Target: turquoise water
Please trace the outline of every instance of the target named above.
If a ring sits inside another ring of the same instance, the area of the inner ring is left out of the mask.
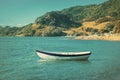
[[[87,40],[74,40],[69,38],[61,37],[41,37],[43,38],[37,37],[1,37],[0,40],[0,80],[120,80],[120,42],[118,41],[105,41]],[[55,51],[61,52],[65,51],[67,52],[70,51],[92,51],[92,55],[90,56],[88,61],[48,61],[42,60],[36,55],[35,50],[38,49],[36,50]]]

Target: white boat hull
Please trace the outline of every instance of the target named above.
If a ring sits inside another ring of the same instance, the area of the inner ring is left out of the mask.
[[[85,52],[78,54],[78,53],[74,55],[72,54],[73,55],[69,54],[59,54],[61,55],[57,54],[58,55],[54,54],[56,55],[52,54],[53,55],[49,54],[51,55],[47,54],[46,54],[40,51],[36,51],[37,54],[40,58],[50,60],[87,60],[89,57],[91,53],[89,52]]]

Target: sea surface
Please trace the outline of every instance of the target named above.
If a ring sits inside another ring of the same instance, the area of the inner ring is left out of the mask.
[[[111,41],[93,40],[75,40],[71,38],[65,37],[0,37],[0,80],[120,80],[120,41]],[[40,59],[35,52],[35,50],[53,51],[62,52],[67,52],[72,51],[70,52],[87,51],[91,51],[92,53],[88,60],[86,61],[48,61]]]

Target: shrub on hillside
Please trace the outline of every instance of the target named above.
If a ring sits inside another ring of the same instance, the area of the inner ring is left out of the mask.
[[[105,25],[106,29],[110,31],[113,31],[114,25],[113,23],[109,23]]]
[[[104,17],[103,17],[96,20],[97,25],[98,24],[109,21],[113,21],[116,20],[112,17],[108,16]]]
[[[51,27],[49,30],[45,31],[44,30],[42,36],[63,36],[67,35],[63,32],[62,28],[56,27]]]
[[[116,23],[115,21],[115,26],[113,30],[113,33],[120,33],[120,21],[119,19]]]

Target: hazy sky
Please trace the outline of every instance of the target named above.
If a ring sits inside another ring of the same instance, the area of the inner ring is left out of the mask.
[[[0,0],[0,25],[10,25],[19,26],[27,24],[32,23],[34,22],[36,18],[42,15],[47,12],[59,10],[61,10],[65,8],[68,8],[73,6],[82,5],[97,4],[107,1],[108,0]]]

